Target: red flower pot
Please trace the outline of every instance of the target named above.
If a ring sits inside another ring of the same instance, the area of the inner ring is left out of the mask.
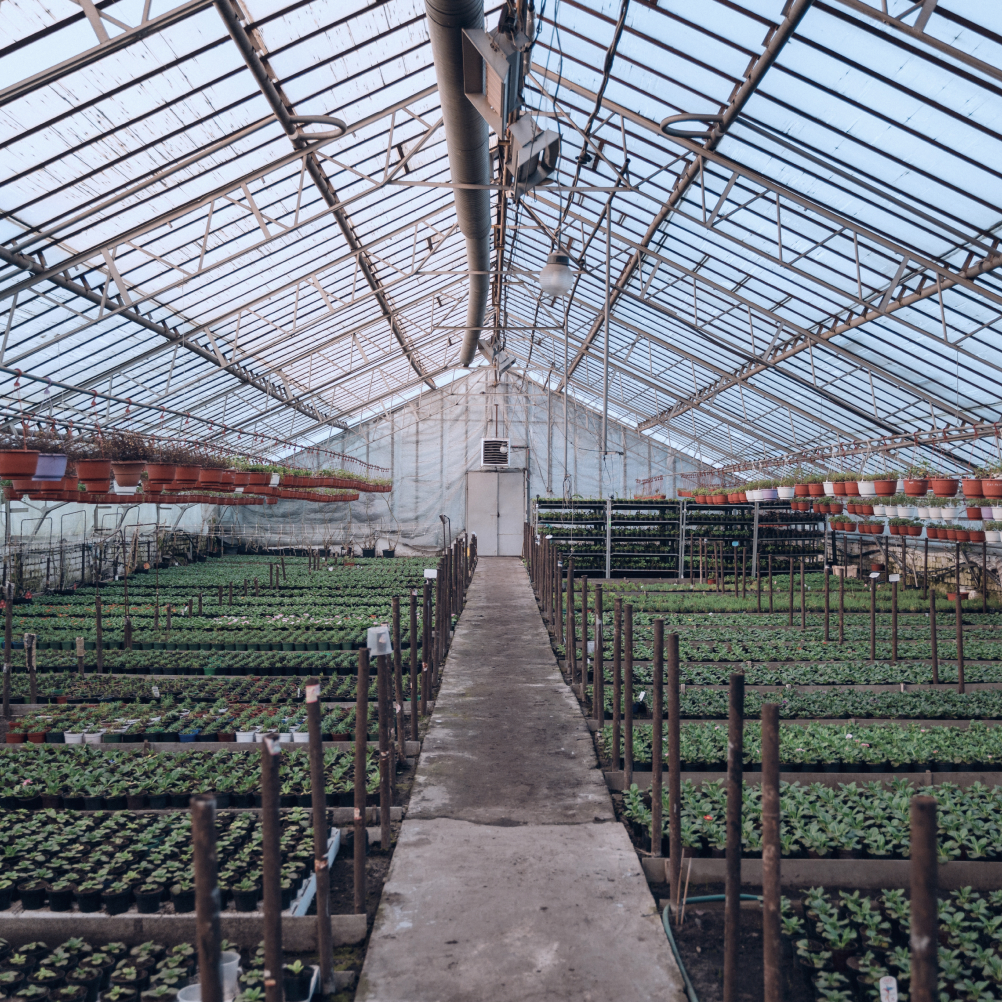
[[[966,509],[966,515],[968,519],[976,520],[977,519],[982,519],[982,515],[981,506],[968,506]]]
[[[968,530],[969,542],[985,542],[986,536],[985,531],[979,530]]]
[[[902,527],[898,526],[889,525],[889,535],[900,535]]]
[[[808,486],[810,496],[815,497],[824,497],[825,492],[823,483],[810,483]]]
[[[945,527],[940,530],[941,534],[941,539],[945,538],[945,533],[948,540],[958,540],[957,531],[954,529]]]
[[[252,472],[248,475],[249,479],[248,483],[253,486],[268,486],[271,476],[271,474],[267,472]]]
[[[712,502],[717,505],[722,505],[727,503],[727,494],[714,494],[712,497]]]
[[[919,537],[922,533],[922,526],[909,526],[905,527],[907,531],[907,535]]]
[[[904,492],[907,496],[914,497],[922,496],[926,494],[929,487],[929,483],[927,479],[904,479]]]
[[[829,512],[832,514],[841,514],[843,510],[844,506],[839,503],[831,503],[828,507]]]
[[[235,486],[248,486],[251,482],[252,475],[248,472],[235,472],[233,474],[233,482]]]
[[[982,483],[981,479],[965,478],[962,482],[962,489],[964,497],[969,498],[978,498],[982,497]]]
[[[112,461],[111,465],[115,480],[119,487],[135,487],[140,484],[141,476],[146,465],[145,461],[139,460],[135,461]]]
[[[6,478],[32,478],[36,470],[39,452],[31,450],[11,450],[7,451],[0,451],[0,477]]]
[[[200,478],[201,470],[200,466],[190,465],[179,465],[175,467],[174,480],[174,484],[179,487],[189,487],[198,483]]]
[[[890,496],[894,495],[897,481],[888,479],[890,480],[876,480],[873,482],[876,496]]]
[[[174,464],[154,463],[148,463],[146,467],[148,487],[156,484],[165,485],[174,482],[176,467]]]
[[[112,463],[110,459],[92,459],[76,460],[76,466],[77,478],[84,483],[89,491],[107,492],[110,488],[110,482],[112,470]]]
[[[845,493],[848,496],[859,496],[859,487],[857,481],[847,481],[843,482]]]
[[[847,494],[846,487],[847,482],[837,481],[832,483],[835,496],[844,496]]]
[[[982,496],[988,498],[998,498],[1003,497],[1003,481],[999,478],[982,479],[981,483],[982,487]]]
[[[958,487],[958,481],[954,479],[938,478],[934,478],[930,480],[930,487],[936,497],[951,498],[956,494]]]
[[[805,497],[809,496],[809,485],[805,484],[795,484],[795,497]]]
[[[208,485],[218,485],[222,481],[223,471],[220,469],[213,469],[201,468],[199,474],[198,483]]]
[[[969,542],[970,540],[969,531],[965,530],[955,530],[955,539],[960,542]]]

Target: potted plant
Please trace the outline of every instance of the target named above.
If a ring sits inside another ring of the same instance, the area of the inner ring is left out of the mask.
[[[163,885],[148,881],[135,888],[134,895],[137,906],[138,912],[144,914],[153,914],[159,911],[164,889]]]
[[[103,437],[102,445],[111,461],[112,470],[117,488],[133,489],[139,486],[146,463],[146,458],[149,448],[142,438],[134,433],[115,433]]]
[[[936,496],[947,499],[951,499],[956,495],[958,487],[958,480],[953,478],[940,475],[933,475],[930,479],[930,488]]]
[[[131,904],[132,896],[131,886],[120,880],[112,882],[107,889],[101,893],[102,902],[109,915],[116,915],[126,912]]]
[[[303,964],[302,960],[296,959],[290,964],[284,965],[282,970],[283,978],[284,998],[288,1001],[298,1001],[307,1000],[313,976],[313,969]]]
[[[22,434],[10,433],[0,436],[0,477],[7,479],[33,479],[37,466],[39,453],[38,449],[28,449],[27,427],[22,424]]]

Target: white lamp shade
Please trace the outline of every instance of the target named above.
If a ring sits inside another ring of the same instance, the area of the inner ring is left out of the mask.
[[[547,263],[541,271],[539,278],[541,288],[545,294],[553,296],[564,296],[570,293],[574,285],[575,277],[574,273],[570,266],[570,258],[566,253],[556,252],[548,256]]]

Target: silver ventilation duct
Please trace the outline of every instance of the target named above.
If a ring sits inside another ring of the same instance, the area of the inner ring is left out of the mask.
[[[483,0],[426,0],[427,22],[436,72],[452,182],[456,184],[487,185],[491,182],[487,124],[464,93],[462,34],[463,28],[483,28],[484,20]],[[467,367],[473,359],[485,318],[489,285],[491,219],[490,190],[455,188],[454,195],[458,225],[466,240],[469,287],[467,318],[459,364]]]

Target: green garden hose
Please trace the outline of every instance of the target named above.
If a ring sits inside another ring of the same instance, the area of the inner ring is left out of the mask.
[[[683,978],[688,999],[693,1003],[699,1003],[699,999],[693,986],[679,952],[675,939],[671,930],[671,922],[669,912],[671,907],[667,905],[663,911],[662,916],[663,927],[678,967]],[[687,897],[685,904],[715,901],[724,901],[727,896],[723,894]],[[762,896],[742,894],[740,900],[762,901]]]

